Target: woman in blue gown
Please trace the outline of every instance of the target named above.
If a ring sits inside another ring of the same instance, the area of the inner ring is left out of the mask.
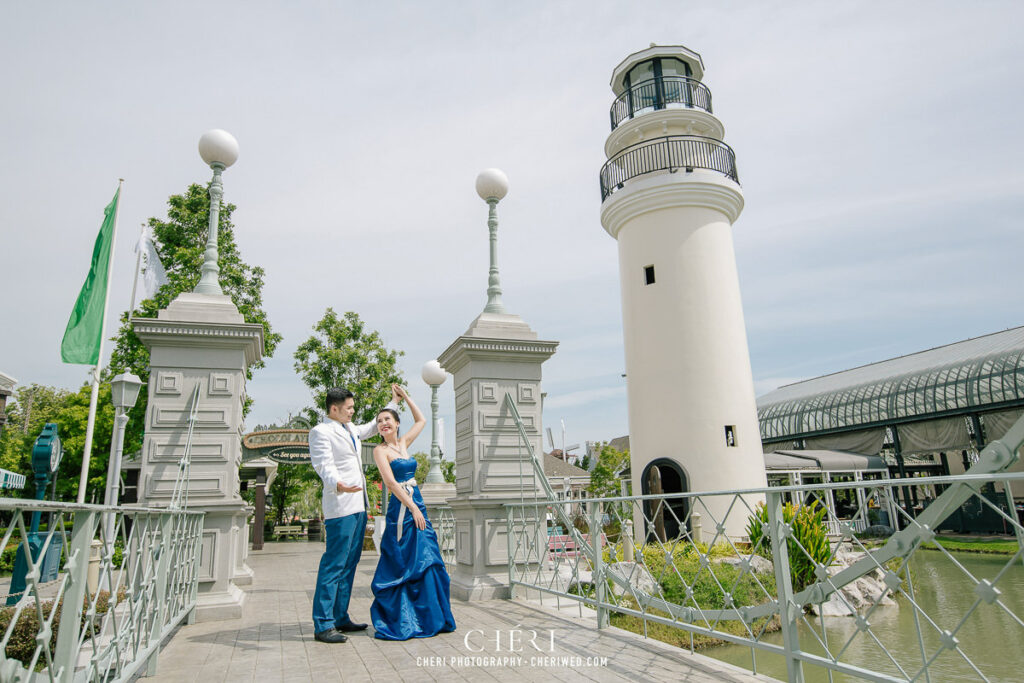
[[[431,637],[439,633],[455,631],[456,626],[450,607],[450,580],[440,553],[437,537],[428,519],[422,497],[415,480],[417,460],[409,456],[407,449],[423,429],[425,420],[421,412],[403,389],[395,386],[399,396],[407,402],[416,424],[404,435],[399,437],[399,417],[396,411],[386,409],[377,416],[378,431],[385,441],[374,449],[374,457],[384,483],[392,494],[386,517],[386,526],[380,544],[380,555],[371,587],[375,599],[371,606],[371,616],[376,638],[388,640],[405,640],[416,637]]]

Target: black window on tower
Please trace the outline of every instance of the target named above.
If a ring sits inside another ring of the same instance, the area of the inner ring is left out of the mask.
[[[644,277],[645,285],[650,285],[655,283],[655,270],[653,265],[648,265],[644,267]]]

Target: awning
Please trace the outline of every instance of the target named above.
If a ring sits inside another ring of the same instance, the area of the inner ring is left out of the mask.
[[[785,450],[765,455],[780,456],[788,456],[813,463],[811,467],[826,471],[887,471],[888,469],[883,459],[876,455],[867,455],[845,451],[825,450]]]
[[[0,468],[0,489],[19,489],[24,487],[26,482],[26,476]]]
[[[797,457],[776,452],[764,453],[765,470],[790,470],[817,469],[818,465],[816,461],[806,458]]]

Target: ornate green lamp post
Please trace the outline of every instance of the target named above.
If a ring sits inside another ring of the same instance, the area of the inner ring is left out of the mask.
[[[437,360],[431,360],[424,364],[421,371],[421,376],[424,382],[430,386],[432,391],[431,400],[432,425],[431,438],[430,467],[424,483],[439,484],[444,484],[445,482],[441,468],[441,449],[438,440],[438,389],[445,381],[448,373],[442,368]]]
[[[57,423],[47,423],[34,444],[32,452],[32,465],[36,489],[35,500],[43,500],[48,486],[55,474],[63,455],[63,450]],[[48,582],[56,578],[59,567],[63,540],[59,530],[51,530],[46,533],[39,533],[39,528],[41,513],[37,510],[32,513],[30,532],[27,538],[28,551],[38,568],[37,582]],[[6,604],[13,605],[19,601],[27,586],[28,559],[25,554],[27,545],[23,543],[18,547]],[[49,533],[52,533],[50,544],[44,550],[43,546]]]
[[[501,299],[500,277],[497,262],[497,233],[498,223],[496,209],[498,203],[507,194],[509,187],[509,182],[505,173],[498,169],[492,168],[481,171],[476,180],[476,190],[478,194],[489,205],[488,224],[490,236],[490,264],[488,282],[488,300],[483,312],[502,314],[506,312]]]
[[[218,247],[219,212],[223,188],[220,174],[237,160],[239,151],[237,140],[229,133],[220,129],[213,129],[203,134],[199,141],[199,152],[202,159],[214,170],[209,192],[211,200],[209,218],[208,240],[204,254],[204,261],[201,271],[201,278],[193,292],[200,294],[224,295],[219,283]]]

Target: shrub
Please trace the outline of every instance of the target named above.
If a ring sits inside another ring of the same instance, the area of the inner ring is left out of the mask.
[[[6,657],[20,661],[26,667],[30,664],[37,646],[36,637],[40,628],[38,613],[33,603],[24,608],[18,618],[5,651]],[[99,617],[110,609],[110,591],[100,591],[96,596],[96,608],[97,618],[94,624],[97,629],[99,626]],[[0,608],[0,638],[6,633],[16,608],[13,606]],[[51,624],[51,634],[49,644],[51,655],[54,651],[60,624],[62,601],[57,606],[58,611]],[[43,601],[40,605],[44,620],[48,618],[54,606],[53,600]],[[81,614],[81,626],[86,627],[86,610],[89,602],[86,597]],[[35,668],[39,669],[45,666],[45,656],[42,652]],[[125,588],[118,590],[118,603],[126,598]],[[89,637],[89,630],[84,633]]]
[[[799,591],[816,581],[815,569],[829,561],[831,553],[824,522],[825,508],[816,502],[808,505],[796,506],[787,501],[783,509],[783,520],[791,526],[793,533],[788,541],[787,546],[792,585],[795,591]],[[752,547],[756,547],[758,554],[772,560],[772,551],[770,541],[765,532],[768,521],[768,512],[764,504],[759,504],[748,521],[747,531]]]

